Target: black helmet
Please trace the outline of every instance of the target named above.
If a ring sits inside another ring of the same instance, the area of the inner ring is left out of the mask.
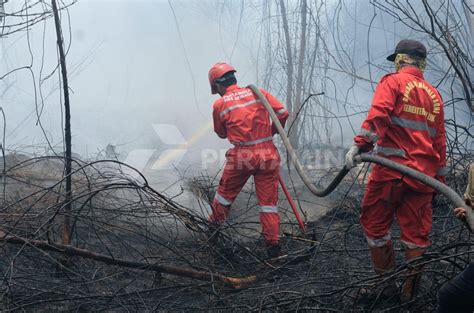
[[[426,48],[421,42],[414,40],[409,39],[405,39],[400,41],[397,45],[393,54],[389,55],[386,59],[389,61],[394,61],[398,53],[408,54],[408,55],[417,57],[422,58],[426,58],[427,54]]]

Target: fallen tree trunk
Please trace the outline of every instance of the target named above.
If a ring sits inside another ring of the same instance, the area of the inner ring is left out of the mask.
[[[230,277],[217,273],[199,271],[188,268],[179,267],[154,263],[138,262],[123,259],[115,258],[105,255],[59,243],[36,240],[31,240],[13,235],[1,235],[0,241],[14,244],[31,246],[46,251],[51,251],[70,256],[75,256],[93,260],[107,264],[130,268],[152,271],[163,273],[205,281],[217,281],[233,288],[239,288],[257,281],[256,275],[239,278]]]

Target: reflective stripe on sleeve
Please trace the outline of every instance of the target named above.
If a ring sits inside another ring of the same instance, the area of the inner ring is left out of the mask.
[[[280,115],[288,111],[284,108],[282,109],[281,109],[277,111],[276,112],[277,115]]]
[[[377,145],[375,149],[375,153],[381,153],[387,156],[405,156],[405,151],[401,149],[386,147],[381,146]]]
[[[373,239],[366,236],[366,238],[367,242],[370,247],[381,247],[388,243],[391,239],[391,236],[390,231],[388,234],[380,238]]]
[[[227,113],[235,109],[241,108],[249,106],[253,104],[260,103],[260,100],[255,99],[250,101],[249,101],[245,103],[232,105],[225,109],[221,112],[220,113],[220,117],[222,117]]]
[[[230,206],[232,203],[233,202],[226,199],[217,192],[216,191],[215,198],[220,204],[221,204],[225,206]]]
[[[449,171],[449,167],[445,166],[446,167],[442,167],[437,170],[436,176],[445,176],[447,175]]]
[[[410,129],[417,130],[427,131],[430,135],[430,137],[435,137],[436,135],[437,130],[435,128],[429,127],[426,123],[418,121],[415,121],[407,119],[396,117],[391,117],[391,120],[392,124],[406,128]]]
[[[267,137],[251,141],[241,142],[232,142],[232,144],[239,146],[248,146],[253,145],[264,142],[269,141],[270,141],[274,138],[272,136],[268,136],[270,137]]]
[[[376,143],[378,139],[378,135],[375,133],[363,128],[361,128],[359,132],[359,136],[362,136],[367,138],[373,142],[374,143]]]
[[[273,206],[264,205],[260,206],[260,212],[265,213],[278,213],[278,208],[277,206]]]

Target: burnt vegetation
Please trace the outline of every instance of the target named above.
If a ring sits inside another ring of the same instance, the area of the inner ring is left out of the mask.
[[[47,154],[37,155],[18,149],[8,149],[5,130],[2,145],[0,229],[0,307],[2,311],[46,311],[59,310],[82,311],[322,311],[431,311],[436,309],[438,287],[470,263],[474,251],[471,235],[465,226],[454,217],[451,204],[441,195],[434,198],[432,245],[419,262],[425,264],[420,293],[409,303],[400,303],[398,293],[388,297],[379,295],[366,302],[359,297],[359,291],[393,281],[402,284],[410,267],[403,261],[396,225],[392,233],[397,255],[397,268],[380,277],[373,272],[366,242],[358,220],[365,177],[370,169],[365,165],[352,172],[329,198],[327,213],[316,219],[306,218],[308,229],[306,234],[302,234],[290,210],[282,206],[282,257],[268,259],[261,241],[253,186],[247,186],[239,197],[229,221],[219,229],[210,231],[206,220],[207,206],[213,198],[218,178],[207,173],[185,178],[181,183],[186,191],[192,193],[201,210],[187,208],[151,186],[144,175],[132,167],[117,160],[82,160],[57,149],[48,143]],[[397,27],[409,30],[412,36],[426,41],[430,48],[429,77],[443,94],[447,115],[446,122],[450,171],[446,183],[460,194],[464,192],[468,166],[472,161],[472,67],[472,8],[467,1],[422,1],[414,7],[411,1],[369,1],[363,16],[357,16],[356,1],[341,1],[331,5],[321,1],[250,1],[250,9],[260,9],[262,38],[260,57],[265,59],[262,85],[270,90],[280,90],[292,114],[289,131],[292,142],[303,156],[322,147],[342,147],[348,143],[341,130],[353,128],[351,117],[364,115],[369,105],[357,101],[353,91],[361,87],[369,98],[378,78],[389,69],[381,67],[382,56],[373,56],[370,33],[387,34]],[[14,36],[54,20],[53,5],[42,1],[26,1],[21,9],[3,14],[1,37]],[[331,179],[338,165],[323,165],[312,169],[314,181],[324,185]],[[17,71],[27,71],[37,81],[32,63],[1,74],[4,94],[16,81],[8,79]],[[317,204],[321,201],[304,194],[300,182],[295,179],[293,187],[300,203]],[[367,32],[364,40],[352,44],[347,31],[355,25]],[[58,0],[58,11],[65,27],[74,1],[67,3]],[[58,66],[41,80],[58,76],[62,57],[58,55]],[[381,30],[379,16],[390,17],[392,25]],[[41,96],[35,101],[38,124],[41,128]],[[63,91],[69,89],[63,77],[57,87]],[[221,14],[233,9],[222,4]],[[35,94],[42,87],[33,84]],[[290,167],[288,177],[294,177]],[[237,10],[245,10],[239,3]]]

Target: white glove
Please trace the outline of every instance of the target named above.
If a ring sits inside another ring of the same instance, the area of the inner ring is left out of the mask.
[[[353,145],[349,150],[346,155],[345,158],[345,165],[347,169],[350,169],[354,167],[358,164],[361,162],[359,161],[353,160],[355,159],[353,158],[359,154],[359,148],[355,145]]]

